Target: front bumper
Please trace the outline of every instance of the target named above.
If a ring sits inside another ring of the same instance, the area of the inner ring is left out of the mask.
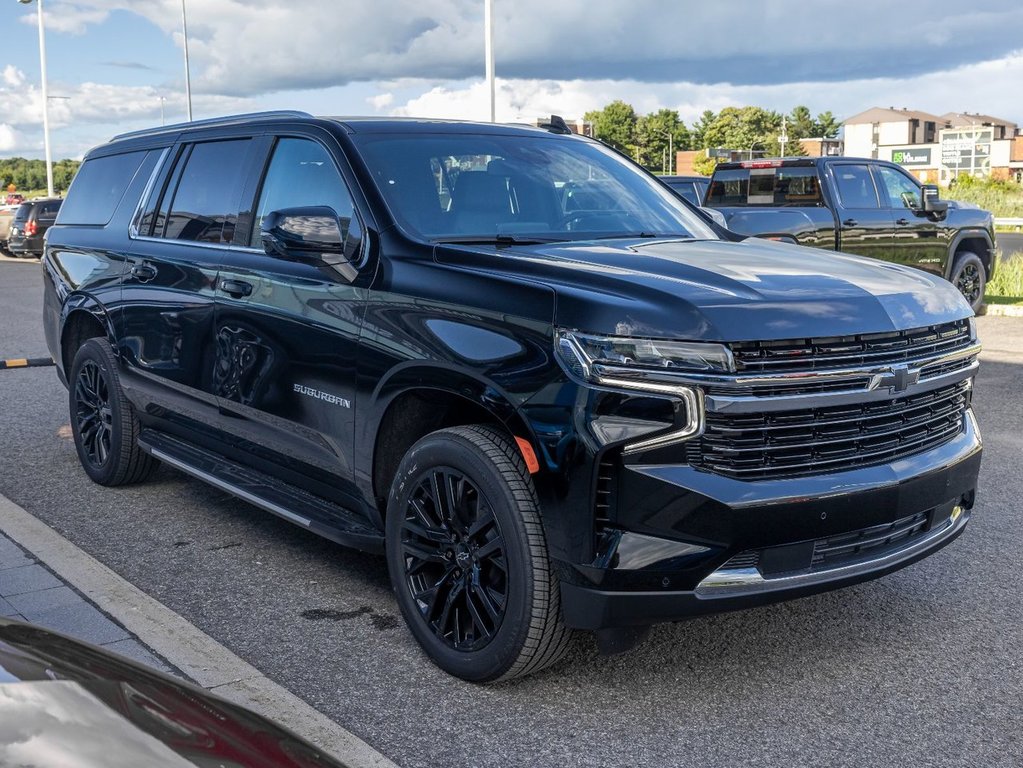
[[[583,629],[640,626],[705,614],[750,607],[834,589],[885,575],[926,557],[954,540],[965,528],[972,508],[981,458],[981,440],[972,411],[965,412],[963,432],[946,444],[888,464],[789,480],[744,482],[678,465],[625,467],[620,483],[624,511],[619,516],[619,528],[605,532],[602,548],[593,563],[566,567],[562,572],[562,602],[566,624]],[[831,562],[816,555],[821,542],[847,541],[851,532],[878,531],[906,520],[917,520],[910,533],[857,553],[857,545]]]

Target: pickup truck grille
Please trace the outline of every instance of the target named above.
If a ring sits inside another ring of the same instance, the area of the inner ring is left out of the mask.
[[[971,342],[969,321],[964,319],[944,324],[905,331],[837,337],[775,341],[734,343],[730,345],[738,372],[743,375],[756,374],[772,374],[881,366],[887,364],[924,361],[970,346]]]
[[[686,459],[692,466],[743,480],[770,479],[823,473],[889,462],[946,443],[962,431],[964,415],[970,403],[971,382],[967,380],[936,389],[886,400],[805,409],[736,414],[707,412],[704,435],[686,443]]]

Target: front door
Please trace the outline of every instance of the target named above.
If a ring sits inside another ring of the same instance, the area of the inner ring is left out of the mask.
[[[922,210],[920,184],[908,174],[893,167],[877,165],[874,170],[895,224],[893,244],[894,259],[902,263],[942,275],[948,254],[948,244],[945,239],[943,225]]]
[[[357,251],[362,231],[351,196],[331,152],[317,140],[300,137],[278,137],[260,183],[247,245],[232,249],[221,266],[216,297],[214,390],[218,397],[224,425],[249,463],[344,505],[356,496],[352,463],[354,434],[357,344],[364,306],[364,289],[356,287],[357,267],[268,255],[261,246],[260,223],[270,212],[306,206],[328,206],[336,212],[351,250]]]

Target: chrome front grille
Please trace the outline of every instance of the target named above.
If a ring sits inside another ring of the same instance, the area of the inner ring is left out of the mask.
[[[770,374],[879,366],[900,363],[912,364],[941,356],[969,347],[972,343],[969,319],[964,319],[948,323],[904,331],[811,339],[733,343],[730,346],[739,374]]]
[[[965,411],[970,405],[971,381],[967,379],[944,387],[881,400],[790,410],[774,410],[751,413],[707,412],[703,436],[686,443],[686,458],[693,467],[744,480],[770,479],[831,472],[888,462],[946,443],[962,431]]]

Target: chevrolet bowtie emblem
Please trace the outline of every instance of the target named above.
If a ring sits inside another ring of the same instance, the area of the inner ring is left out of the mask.
[[[888,386],[895,392],[903,392],[910,386],[918,383],[920,376],[920,369],[911,369],[906,365],[896,365],[890,367],[890,372],[885,375],[883,383]]]

